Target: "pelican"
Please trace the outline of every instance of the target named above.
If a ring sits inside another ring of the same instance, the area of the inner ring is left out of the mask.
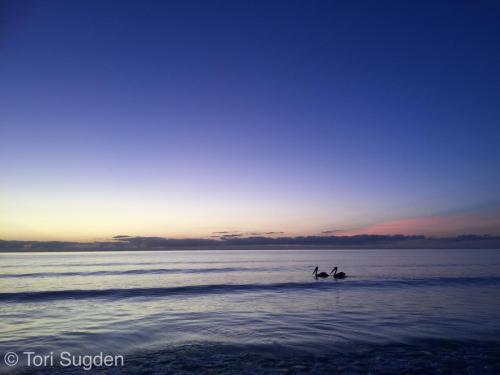
[[[337,274],[337,266],[335,266],[332,270],[330,274],[334,273],[332,274],[333,278],[338,279],[344,279],[346,276],[347,275],[343,272],[338,272]]]
[[[313,272],[313,276],[314,274],[317,280],[318,277],[322,278],[326,278],[330,276],[325,272],[322,272],[318,273],[318,271],[319,267],[317,265],[314,271]]]

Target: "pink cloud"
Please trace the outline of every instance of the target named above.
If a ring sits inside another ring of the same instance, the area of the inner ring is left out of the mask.
[[[346,231],[340,234],[345,235],[368,234],[392,234],[415,235],[438,236],[453,236],[465,234],[487,234],[496,235],[500,234],[500,215],[498,212],[492,213],[465,213],[442,215],[427,216],[401,219],[379,223]]]

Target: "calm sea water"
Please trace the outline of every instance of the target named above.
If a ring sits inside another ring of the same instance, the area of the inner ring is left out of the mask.
[[[277,371],[306,372],[413,372],[498,373],[500,364],[500,250],[286,250],[280,251],[212,251],[0,254],[0,353],[29,350],[39,353],[66,351],[73,353],[118,353],[125,355],[125,369],[130,372],[213,373],[273,373]],[[316,265],[328,273],[335,264],[349,276],[344,280],[315,280],[311,274]],[[2,362],[1,372],[8,370]],[[70,372],[76,369],[58,369]]]

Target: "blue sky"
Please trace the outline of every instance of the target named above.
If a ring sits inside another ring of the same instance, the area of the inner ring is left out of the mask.
[[[273,230],[296,234],[312,234],[326,230],[361,231],[386,222],[461,214],[485,215],[497,224],[500,186],[500,50],[499,5],[493,2],[304,1],[294,2],[240,2],[66,1],[34,2],[4,2],[0,8],[0,106],[0,154],[1,184],[0,237],[11,239],[102,239],[120,233],[137,235],[202,236],[218,230]],[[443,225],[442,234],[470,231],[468,227],[453,228]],[[484,228],[470,227],[476,232],[492,233],[492,221],[487,220]]]

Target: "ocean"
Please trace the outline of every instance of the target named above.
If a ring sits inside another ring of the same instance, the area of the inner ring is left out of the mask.
[[[441,373],[500,374],[500,250],[350,250],[296,250],[188,251],[0,253],[0,371],[20,373],[79,373],[98,372],[115,373],[204,374],[347,373]],[[122,356],[123,362],[109,366],[93,363],[87,368],[72,358],[101,355]],[[312,274],[315,266],[328,273],[335,265],[348,276],[345,280],[315,279]],[[19,360],[7,366],[7,353],[14,353]],[[34,356],[43,355],[54,363],[37,363]],[[71,364],[61,363],[61,353],[71,354]]]

